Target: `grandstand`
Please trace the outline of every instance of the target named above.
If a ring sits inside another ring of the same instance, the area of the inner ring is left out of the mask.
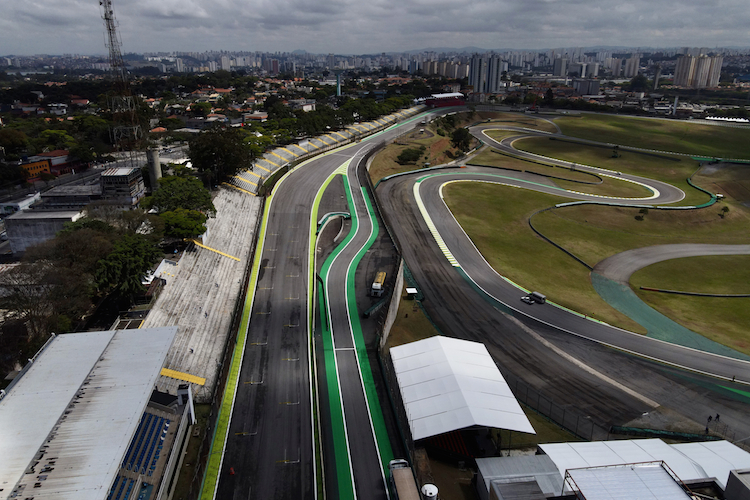
[[[233,186],[253,194],[258,194],[260,186],[277,170],[298,160],[347,144],[367,135],[378,131],[414,115],[423,109],[423,106],[419,105],[399,111],[372,121],[355,124],[338,131],[333,131],[316,137],[305,139],[298,143],[276,148],[265,153],[263,157],[256,160],[252,169],[238,173],[230,182]]]
[[[76,333],[53,336],[14,380],[0,398],[0,498],[112,500],[137,498],[141,500],[166,499],[170,497],[190,428],[195,423],[190,386],[184,383],[174,395],[162,393],[153,390],[176,334],[177,327]]]
[[[143,322],[142,329],[160,326],[177,326],[178,330],[172,347],[166,357],[165,366],[175,371],[190,374],[205,379],[204,384],[193,386],[197,403],[211,402],[236,306],[242,291],[242,281],[250,258],[256,225],[262,206],[262,199],[230,188],[221,188],[213,201],[218,214],[206,222],[207,232],[200,246],[194,245],[184,254],[178,263],[154,276],[167,282],[153,307]],[[182,380],[162,376],[156,383],[160,391],[175,394]]]
[[[450,93],[434,94],[425,100],[425,104],[430,107],[436,107],[459,106],[465,105],[465,96],[459,92],[454,93]]]
[[[240,173],[231,180],[231,187],[222,188],[215,197],[216,217],[209,219],[206,224],[207,230],[200,247],[196,245],[183,255],[179,262],[155,273],[153,277],[165,280],[166,284],[142,325],[143,328],[172,325],[179,327],[175,341],[167,356],[165,366],[183,378],[161,377],[156,384],[160,391],[174,393],[181,382],[186,381],[204,380],[193,386],[196,403],[210,403],[213,398],[224,356],[233,316],[242,290],[242,280],[251,258],[256,226],[263,204],[262,198],[255,196],[263,182],[278,169],[304,156],[334,148],[408,118],[422,110],[423,106],[416,106],[369,122],[353,125],[344,130],[326,134],[272,150],[256,161],[253,169]],[[122,322],[123,327],[137,322]]]

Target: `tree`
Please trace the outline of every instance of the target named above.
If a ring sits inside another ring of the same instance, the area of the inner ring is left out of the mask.
[[[545,94],[544,100],[544,104],[547,106],[552,106],[554,103],[554,96],[553,92],[551,88],[548,88]]]
[[[0,306],[9,313],[9,317],[26,321],[31,339],[43,337],[47,330],[47,319],[49,315],[50,305],[46,299],[50,296],[50,285],[46,283],[45,276],[50,264],[34,264],[25,263],[11,269],[4,273],[0,274],[0,288],[3,292],[0,296]]]
[[[190,109],[196,116],[201,116],[205,117],[210,113],[212,109],[212,104],[205,102],[195,103],[191,104]]]
[[[238,129],[230,128],[213,127],[207,131],[199,134],[192,139],[189,144],[189,156],[194,167],[204,174],[210,186],[223,181],[243,170],[251,170],[254,157],[251,148],[243,138],[243,134]]]
[[[27,147],[28,139],[25,133],[21,131],[12,129],[0,129],[0,147],[5,148],[6,153],[11,154],[20,153]]]
[[[36,140],[37,146],[40,150],[46,148],[52,149],[67,150],[73,148],[76,144],[75,139],[66,132],[62,130],[56,130],[48,129],[50,130],[45,130],[40,133],[38,139]]]
[[[630,84],[630,90],[634,92],[647,91],[649,87],[648,84],[648,79],[643,74],[639,74],[631,79]]]
[[[215,214],[215,208],[211,200],[210,192],[195,177],[167,176],[159,179],[159,189],[155,191],[153,195],[147,198],[142,202],[146,208],[154,208],[160,214],[178,209],[195,210],[211,215]]]
[[[161,217],[165,225],[165,234],[177,238],[191,238],[203,234],[206,230],[205,224],[207,217],[202,213],[198,211],[180,208],[162,213]]]
[[[471,147],[471,135],[466,128],[460,128],[453,131],[451,135],[451,144],[458,149],[463,152],[468,151]]]
[[[426,149],[424,145],[419,148],[406,148],[398,155],[397,160],[398,163],[403,165],[406,164],[415,164],[420,158]]]
[[[142,280],[146,273],[161,255],[159,249],[150,244],[144,236],[137,234],[126,234],[115,243],[113,251],[105,258],[99,261],[96,277],[96,282],[100,291],[113,293],[118,296],[125,297],[131,297],[143,290]]]

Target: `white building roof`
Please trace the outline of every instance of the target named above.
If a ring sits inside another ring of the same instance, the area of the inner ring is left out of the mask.
[[[434,337],[391,348],[390,351],[413,438],[417,440],[472,426],[485,426],[535,434],[534,430],[503,377],[483,344],[440,336]]]
[[[0,403],[0,498],[7,498],[18,488],[22,488],[20,498],[33,497],[37,500],[48,499],[104,499],[107,494],[148,401],[178,327],[94,332],[57,335],[11,387]],[[33,467],[34,473],[26,474]]]
[[[454,92],[452,93],[445,93],[433,94],[432,93],[431,98],[437,99],[456,98],[463,98],[464,96],[465,95],[459,92]]]
[[[564,478],[566,470],[590,467],[664,461],[675,474],[683,481],[691,481],[715,478],[721,487],[725,487],[730,470],[750,467],[750,454],[726,441],[716,441],[670,445],[659,439],[642,439],[593,442],[580,442],[545,444],[538,445],[555,463]]]
[[[573,481],[575,489],[580,491],[586,500],[690,500],[691,498],[686,492],[660,463],[652,463],[615,467],[580,469],[569,470],[568,474]]]
[[[713,441],[676,444],[670,446],[698,464],[706,472],[707,476],[715,478],[721,487],[726,488],[730,470],[750,468],[750,453],[727,441]]]
[[[101,173],[101,176],[127,176],[138,169],[135,167],[112,167],[105,170]]]

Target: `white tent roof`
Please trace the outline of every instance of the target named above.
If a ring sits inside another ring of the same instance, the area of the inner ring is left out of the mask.
[[[0,402],[0,498],[8,498],[17,486],[20,490],[19,498],[93,500],[105,497],[119,469],[123,457],[149,399],[178,327],[61,334],[48,343]]]
[[[676,444],[670,446],[698,464],[706,472],[707,476],[715,478],[721,487],[726,488],[730,470],[750,468],[750,454],[730,442],[722,440],[723,441],[713,441]]]
[[[750,454],[726,441],[717,441],[669,445],[660,439],[642,439],[593,442],[582,442],[543,444],[538,446],[554,461],[563,478],[567,470],[589,467],[640,463],[645,462],[664,461],[675,474],[683,481],[690,481],[715,478],[721,487],[725,487],[730,470],[750,467]]]
[[[651,463],[616,467],[594,468],[569,470],[568,474],[573,479],[575,486],[583,495],[586,500],[690,500],[690,496],[686,492],[660,463]]]
[[[485,426],[535,434],[534,430],[488,352],[484,344],[440,336],[435,337],[391,348],[390,351],[413,438],[417,440],[472,426]]]

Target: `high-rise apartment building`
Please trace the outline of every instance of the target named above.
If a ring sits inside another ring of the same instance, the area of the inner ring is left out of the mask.
[[[227,56],[221,56],[220,61],[220,66],[222,70],[229,71],[231,70],[231,65],[230,58]]]
[[[555,58],[553,65],[553,76],[567,76],[567,65],[568,61],[567,58]]]
[[[633,55],[625,61],[623,76],[627,78],[631,78],[636,76],[638,74],[640,66],[640,55]]]
[[[717,55],[710,58],[711,62],[706,87],[711,88],[719,87],[719,83],[721,74],[721,69],[723,62],[723,56]]]
[[[703,55],[699,57],[695,57],[691,55],[686,55],[678,58],[675,69],[674,80],[674,85],[685,87],[695,88],[718,87],[723,60],[723,56],[714,56],[710,57]]]
[[[476,55],[471,58],[469,69],[469,85],[471,85],[476,93],[497,93],[503,85],[502,82],[502,74],[508,70],[508,63],[502,60],[499,55],[494,54],[490,56],[482,56]]]

